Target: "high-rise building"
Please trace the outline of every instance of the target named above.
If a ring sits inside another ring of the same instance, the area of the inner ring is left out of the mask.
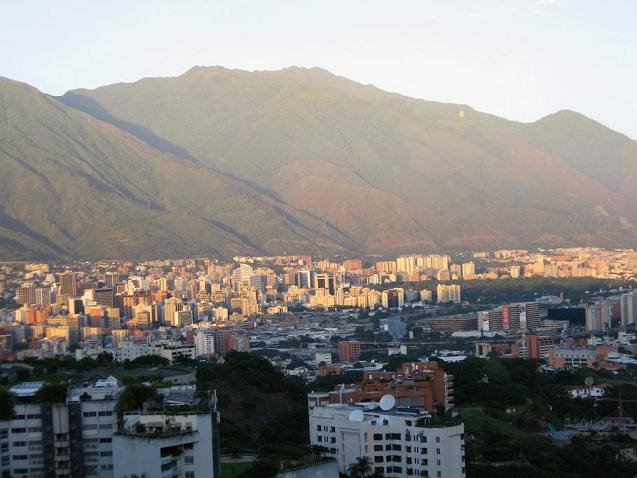
[[[472,262],[462,263],[462,275],[463,279],[467,280],[474,279],[476,274],[475,269],[475,263]]]
[[[637,293],[633,291],[621,295],[620,299],[621,317],[621,323],[622,327],[635,324],[635,320],[637,317]]]
[[[383,308],[387,309],[392,308],[400,308],[404,306],[405,298],[405,294],[404,289],[400,288],[393,288],[391,289],[383,290],[381,296],[381,301]]]
[[[116,272],[107,272],[105,275],[105,285],[107,288],[116,289],[117,286],[120,282],[120,274]]]
[[[71,271],[66,271],[60,275],[60,294],[66,296],[73,297],[77,296],[77,274]]]
[[[36,305],[36,288],[33,283],[25,283],[17,289],[16,298],[16,303],[23,305]]]
[[[115,303],[115,297],[113,288],[103,288],[93,289],[93,299],[97,305],[100,305],[106,307],[114,307]]]
[[[610,306],[606,300],[601,300],[592,304],[588,304],[585,309],[586,323],[586,330],[593,332],[599,332],[610,327]]]
[[[35,304],[38,306],[44,306],[52,304],[52,290],[48,287],[40,287],[35,289]]]
[[[461,288],[459,284],[438,284],[436,289],[437,295],[437,303],[445,303],[449,302],[460,303],[461,301]]]
[[[2,443],[0,470],[2,476],[45,478],[50,477],[85,477],[108,478],[127,476],[206,476],[219,477],[219,444],[216,399],[212,399],[209,412],[195,406],[193,388],[193,411],[172,414],[126,413],[119,422],[116,406],[121,386],[115,378],[109,377],[92,385],[70,388],[66,400],[53,403],[41,403],[34,400],[35,395],[44,386],[44,382],[27,382],[14,386],[11,390],[15,397],[14,413],[12,419],[0,421],[0,439]]]
[[[335,278],[333,274],[329,273],[316,273],[314,277],[314,288],[318,290],[323,290],[330,295],[334,295],[335,291]]]

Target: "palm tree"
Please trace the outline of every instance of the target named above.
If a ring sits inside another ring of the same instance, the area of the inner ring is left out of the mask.
[[[358,457],[356,463],[351,464],[348,469],[349,478],[382,478],[382,474],[376,471],[372,471],[372,466],[369,458],[365,457]]]

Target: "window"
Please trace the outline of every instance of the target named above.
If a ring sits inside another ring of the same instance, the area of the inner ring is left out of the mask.
[[[11,431],[11,433],[26,433],[26,428],[12,428]]]
[[[440,448],[436,448],[436,454],[439,455],[441,454],[441,452]]]
[[[111,430],[113,428],[113,424],[100,424],[99,427],[100,430]]]
[[[195,472],[193,471],[186,471],[185,474],[185,478],[195,478]]]
[[[192,450],[193,448],[193,443],[188,443],[184,445],[184,449],[187,450]]]
[[[42,430],[42,428],[40,427],[29,427],[28,430],[29,433],[41,432]]]
[[[112,456],[112,451],[102,451],[101,453],[100,451],[100,456],[104,457],[107,456]]]
[[[83,412],[83,417],[93,417],[97,416],[97,412],[93,411],[89,411],[91,412]]]
[[[383,456],[375,456],[374,458],[374,462],[377,463],[382,463],[384,460]]]
[[[435,443],[440,443],[440,438],[438,435],[435,440],[437,442]]]
[[[13,447],[23,447],[27,445],[27,442],[25,441],[15,441],[17,442],[13,442]]]
[[[383,450],[383,446],[381,445],[374,445],[374,451],[381,451]]]
[[[98,416],[112,416],[113,414],[113,412],[111,411],[100,411],[99,413],[98,411]]]
[[[110,443],[112,442],[112,438],[108,437],[110,438],[100,438],[99,441],[101,443]]]
[[[28,414],[27,417],[27,419],[41,419],[41,414]]]
[[[185,456],[185,464],[190,465],[194,464],[194,457],[192,456]]]
[[[27,460],[28,459],[28,455],[13,455],[12,458],[12,460],[17,461],[23,460]]]
[[[374,434],[373,436],[375,441],[378,441],[383,439],[383,435],[381,434]]]

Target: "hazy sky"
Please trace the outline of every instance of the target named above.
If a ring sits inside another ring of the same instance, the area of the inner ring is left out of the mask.
[[[466,103],[480,110],[522,121],[532,121],[560,109],[574,109],[637,139],[637,0],[488,0],[456,1],[450,0],[376,1],[372,0],[266,1],[108,0],[57,1],[0,0],[0,75],[30,83],[47,93],[60,94],[71,88],[90,87],[121,81],[133,81],[145,76],[175,76],[195,65],[215,65],[246,69],[277,69],[292,65],[319,66],[352,79],[411,96],[433,100]]]

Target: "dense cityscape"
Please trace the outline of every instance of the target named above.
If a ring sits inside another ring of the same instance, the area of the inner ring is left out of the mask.
[[[115,0],[4,0],[0,2],[0,420],[0,478],[637,478],[637,27],[637,2],[628,0],[403,1]]]
[[[630,382],[635,373],[637,294],[631,287],[637,277],[637,252],[627,249],[573,248],[438,254],[408,254],[389,259],[357,258],[321,259],[310,256],[238,257],[228,262],[207,258],[170,260],[55,263],[3,263],[0,267],[0,350],[3,393],[11,403],[2,416],[2,466],[8,476],[48,476],[49,471],[74,476],[163,476],[178,471],[190,478],[213,468],[218,476],[234,467],[248,476],[304,472],[357,474],[358,467],[381,476],[466,476],[468,468],[478,477],[505,464],[525,467],[525,460],[504,451],[474,454],[481,438],[474,425],[485,417],[511,427],[528,420],[535,439],[561,444],[586,436],[624,458],[635,457],[637,428],[632,416],[637,390]],[[250,367],[264,368],[280,382],[307,392],[294,391],[295,434],[306,443],[296,443],[295,459],[284,459],[241,427],[263,427],[270,412],[260,409],[266,402],[247,405],[255,415],[239,426],[229,403],[244,389],[236,383],[218,383],[216,368],[232,366],[242,364],[234,373],[249,373]],[[500,374],[515,382],[509,363],[552,381],[561,376],[560,386],[545,385],[555,396],[525,403],[524,392],[509,388],[497,398],[480,398],[479,387],[499,387]],[[484,369],[477,383],[466,382],[469,367]],[[503,406],[505,416],[487,417]]]

